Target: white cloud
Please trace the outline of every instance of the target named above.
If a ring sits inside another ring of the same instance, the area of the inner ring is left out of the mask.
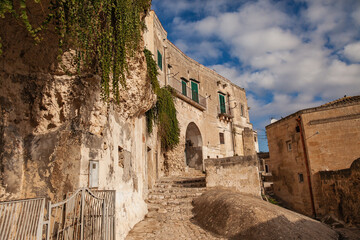
[[[344,55],[351,61],[356,62],[360,62],[360,42],[356,42],[345,46],[344,51]]]

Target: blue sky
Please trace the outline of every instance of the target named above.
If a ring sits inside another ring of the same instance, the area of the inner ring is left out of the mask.
[[[152,6],[168,34],[168,39],[189,56],[226,77],[236,84],[246,89],[248,101],[250,108],[250,120],[258,131],[261,151],[268,151],[265,130],[265,126],[269,124],[271,118],[282,118],[301,109],[317,106],[344,96],[360,95],[360,0],[310,0],[306,1],[294,0],[285,1],[275,0],[259,0],[255,1],[231,0],[152,0]]]

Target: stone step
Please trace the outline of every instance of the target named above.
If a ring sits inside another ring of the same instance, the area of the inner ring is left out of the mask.
[[[182,183],[178,183],[170,182],[168,183],[157,183],[155,184],[155,188],[174,188],[172,187],[181,188],[205,188],[206,186],[206,182],[196,182]]]
[[[168,205],[180,205],[187,204],[191,205],[193,198],[182,198],[180,199],[147,199],[146,201],[147,203],[158,204],[165,206]]]
[[[148,199],[173,199],[173,200],[177,199],[190,198],[194,198],[198,197],[202,195],[202,192],[179,192],[175,193],[152,193],[148,195]]]
[[[176,187],[173,187],[169,188],[154,188],[149,191],[149,194],[155,193],[156,194],[174,194],[186,192],[189,193],[195,193],[200,192],[202,193],[206,191],[206,189],[205,187],[197,188],[188,188]]]
[[[163,178],[156,182],[159,183],[172,183],[183,184],[190,183],[205,182],[205,177],[202,177],[198,178]]]
[[[164,210],[164,209],[168,212],[180,212],[189,211],[191,212],[193,208],[193,206],[189,204],[180,205],[178,206],[174,206],[168,205],[164,206],[160,204],[153,204],[149,203],[148,206],[148,211],[158,211],[160,212]]]

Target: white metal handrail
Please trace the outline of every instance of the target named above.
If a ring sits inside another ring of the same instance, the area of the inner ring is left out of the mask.
[[[45,203],[45,198],[33,198],[35,199],[16,200],[14,201],[0,202],[0,239],[15,240],[21,239],[40,240],[42,239],[42,230],[44,213]]]
[[[108,239],[108,233],[106,224],[107,212],[105,199],[97,196],[88,189],[86,187],[78,190],[65,200],[61,202],[53,204],[49,201],[47,228],[47,240],[56,239],[70,240],[77,239],[83,240],[84,239]]]
[[[97,190],[93,192],[86,188],[82,188],[67,196],[66,200],[56,203],[48,202],[48,209],[45,208],[45,198],[30,199],[0,202],[0,240],[4,239],[15,240],[21,239],[40,240],[50,240],[54,239],[59,240],[96,240],[100,239],[105,240],[111,240],[115,239],[115,190]]]

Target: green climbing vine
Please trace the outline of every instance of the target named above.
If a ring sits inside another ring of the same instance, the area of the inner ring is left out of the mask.
[[[160,88],[159,83],[157,79],[158,72],[156,63],[153,58],[152,54],[149,50],[145,49],[144,52],[146,58],[147,66],[147,75],[150,80],[152,87],[154,91],[157,96],[157,101],[154,107],[146,112],[147,126],[148,131],[150,134],[153,130],[153,124],[157,123],[159,131],[158,131],[161,141],[162,149],[169,150],[176,146],[179,142],[180,130],[179,125],[176,114],[176,109],[174,103],[173,89],[169,87]]]
[[[0,0],[0,17],[3,18],[10,14],[22,22],[26,29],[36,42],[40,42],[41,38],[40,33],[49,26],[49,23],[53,24],[59,36],[59,50],[61,55],[63,51],[71,48],[76,51],[76,59],[79,70],[84,67],[101,75],[101,85],[104,99],[109,99],[111,90],[115,99],[119,101],[119,88],[126,85],[126,74],[128,74],[128,61],[139,49],[139,44],[141,40],[141,32],[145,26],[142,18],[142,13],[146,13],[150,7],[151,0],[103,0],[99,1],[89,0],[50,0],[49,14],[44,17],[44,21],[38,26],[34,26],[29,19],[26,0],[19,0],[19,4],[14,5],[15,0]],[[35,0],[36,3],[41,4],[41,0]]]

